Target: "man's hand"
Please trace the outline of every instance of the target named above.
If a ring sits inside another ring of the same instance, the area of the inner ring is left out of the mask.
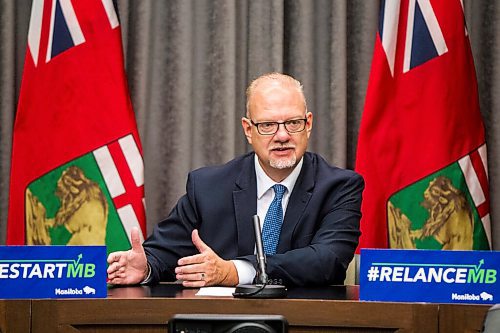
[[[107,259],[109,266],[107,270],[108,278],[109,283],[118,285],[135,284],[142,282],[146,278],[148,270],[146,256],[140,240],[139,232],[138,228],[133,228],[131,231],[131,236],[132,248],[127,251],[121,251],[110,253]]]
[[[238,284],[239,280],[237,272],[233,263],[222,259],[209,247],[203,242],[196,229],[192,233],[192,241],[200,253],[195,255],[181,258],[178,262],[178,267],[175,268],[176,278],[183,281],[183,286],[188,287],[201,287],[214,285],[229,286],[234,286]]]

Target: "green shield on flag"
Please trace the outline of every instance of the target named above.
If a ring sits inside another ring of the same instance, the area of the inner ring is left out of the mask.
[[[51,171],[29,184],[25,192],[26,219],[25,217],[26,244],[33,245],[107,245],[107,253],[130,248],[130,243],[93,153],[89,153],[62,165]]]
[[[490,250],[488,239],[476,206],[458,162],[452,164],[406,187],[392,195],[387,202],[387,218],[389,247],[394,248],[437,249],[450,250],[454,249],[471,250]]]

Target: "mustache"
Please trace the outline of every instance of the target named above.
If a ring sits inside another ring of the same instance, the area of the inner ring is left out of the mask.
[[[271,148],[268,149],[272,150],[277,149],[295,149],[295,145],[287,143],[283,143],[285,144],[275,144],[269,147]]]

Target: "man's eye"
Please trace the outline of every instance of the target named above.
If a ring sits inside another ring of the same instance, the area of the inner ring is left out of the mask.
[[[261,123],[260,125],[262,129],[269,129],[273,128],[275,124],[271,122],[267,123]]]

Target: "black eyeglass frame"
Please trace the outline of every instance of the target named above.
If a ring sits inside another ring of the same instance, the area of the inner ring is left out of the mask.
[[[277,133],[280,125],[283,125],[286,131],[290,134],[295,133],[299,133],[305,130],[307,123],[307,118],[301,118],[297,119],[292,119],[282,122],[275,122],[267,121],[255,123],[252,119],[249,119],[252,125],[254,125],[257,129],[258,133],[261,135],[273,135]],[[271,133],[262,133],[259,127],[259,125],[263,125],[261,124],[271,124],[275,125],[276,124],[277,126],[275,131]],[[290,131],[287,127],[290,123],[295,121],[303,121],[303,126],[301,130],[294,131]]]

